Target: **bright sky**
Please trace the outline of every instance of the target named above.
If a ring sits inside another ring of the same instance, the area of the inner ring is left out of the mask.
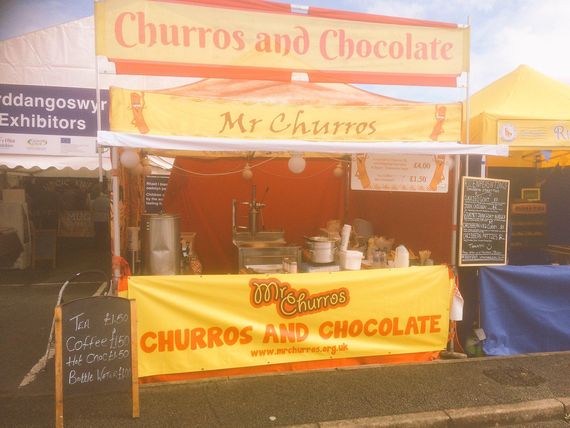
[[[297,0],[292,3],[327,8],[465,24],[471,23],[471,56],[470,93],[476,92],[523,63],[551,77],[570,84],[570,0],[346,0]],[[93,15],[93,0],[0,0],[0,41],[43,28],[87,16]],[[411,88],[392,86],[366,85],[366,89],[394,97],[439,102],[465,99],[465,89],[433,88]]]

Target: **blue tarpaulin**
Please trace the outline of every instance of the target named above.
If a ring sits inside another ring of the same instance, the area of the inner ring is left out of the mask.
[[[510,355],[537,352],[570,351],[570,266],[533,266],[512,266],[484,267],[480,269],[479,283],[480,289],[480,305],[481,325],[487,337],[483,344],[483,350],[488,355]]]

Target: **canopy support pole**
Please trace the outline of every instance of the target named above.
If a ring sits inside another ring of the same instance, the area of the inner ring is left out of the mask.
[[[119,155],[117,147],[113,147],[111,155],[112,165],[112,196],[113,238],[113,256],[121,256],[120,245],[121,240],[120,231],[120,211],[119,206],[120,202],[119,171]],[[117,267],[113,267],[113,284],[112,291],[116,292],[120,275],[120,269],[117,264]]]
[[[466,72],[466,91],[465,98],[466,96],[465,111],[465,130],[466,134],[465,140],[465,144],[470,144],[470,73],[469,68]],[[469,177],[469,154],[466,161],[466,168],[465,175]],[[467,26],[469,27],[471,26],[470,21],[470,15],[467,19]]]
[[[458,227],[459,195],[461,172],[460,157],[456,154],[455,159],[454,181],[452,219],[452,261],[451,265],[457,279],[458,273],[459,256],[457,249]],[[454,342],[456,335],[456,324],[455,320],[450,320],[449,325],[451,338],[448,342],[447,350],[440,353],[441,358],[449,358],[456,359],[467,358],[466,354],[455,352],[454,346]],[[469,70],[466,73],[466,107],[465,111],[466,119],[466,138],[465,143],[469,145],[469,121],[470,117],[469,80]],[[465,175],[469,176],[469,155],[466,156],[466,164]],[[468,27],[470,27],[470,17],[468,17]]]
[[[454,159],[454,171],[452,212],[451,231],[451,266],[455,269],[457,262],[457,245],[458,215],[459,193],[460,169],[460,156],[455,154]]]
[[[99,63],[97,55],[96,58],[95,70],[96,74],[96,107],[97,136],[101,128],[101,101],[99,81]],[[96,149],[98,156],[98,164],[99,183],[103,183],[102,149],[96,138]]]

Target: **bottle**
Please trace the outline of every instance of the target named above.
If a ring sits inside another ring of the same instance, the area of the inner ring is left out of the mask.
[[[373,252],[373,255],[372,262],[374,266],[379,266],[380,264],[380,251],[379,249],[375,249]]]
[[[378,265],[381,267],[386,267],[387,265],[387,254],[385,250],[379,250],[378,261]]]
[[[297,262],[295,261],[293,261],[289,263],[289,273],[297,273]]]

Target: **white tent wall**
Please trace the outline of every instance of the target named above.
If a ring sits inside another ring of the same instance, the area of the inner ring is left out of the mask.
[[[111,85],[141,89],[161,89],[190,83],[198,80],[190,78],[119,76],[113,74],[113,64],[104,62],[99,65],[99,75],[96,71],[96,60],[94,44],[95,33],[93,16],[47,28],[0,42],[0,87],[5,89],[0,94],[0,113],[0,130],[0,169],[38,174],[38,169],[49,170],[48,175],[58,174],[60,176],[86,176],[93,177],[97,173],[99,162],[96,150],[96,126],[88,136],[72,136],[72,142],[79,141],[81,150],[69,150],[70,145],[64,146],[59,142],[60,135],[52,136],[57,140],[53,143],[55,150],[48,149],[52,143],[48,138],[41,138],[39,142],[45,147],[30,147],[29,139],[40,133],[37,125],[31,134],[23,134],[21,130],[15,130],[6,125],[19,118],[20,110],[16,110],[15,104],[21,104],[23,99],[14,100],[15,96],[5,93],[20,85],[26,85],[30,90],[24,92],[34,94],[33,86],[49,88],[52,97],[56,96],[65,99],[69,106],[68,94],[75,94],[74,89],[81,90],[98,88],[104,92]],[[34,114],[46,117],[56,115],[57,110],[46,106],[41,110],[37,108],[33,110]],[[83,113],[91,116],[91,121],[96,122],[95,98],[89,104],[89,112]],[[109,171],[111,167],[108,153],[103,161],[103,169]],[[45,97],[44,93],[40,91],[38,96]],[[18,115],[15,120],[11,115]],[[111,74],[104,74],[108,70]]]
[[[86,88],[97,88],[94,36],[94,18],[91,16],[44,29],[0,42],[0,69],[1,83]],[[200,79],[188,78],[143,76],[108,75],[100,74],[99,79],[99,88],[104,89],[112,85],[137,89],[161,89],[190,83]],[[99,73],[113,72],[114,68],[113,63],[99,63]]]

